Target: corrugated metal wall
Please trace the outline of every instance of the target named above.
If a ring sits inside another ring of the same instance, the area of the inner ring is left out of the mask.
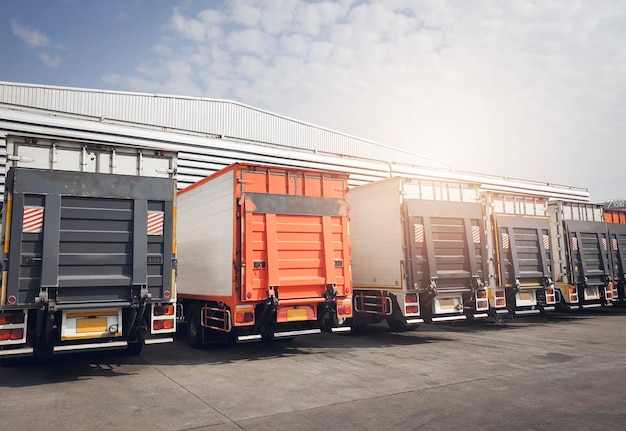
[[[345,134],[316,126],[231,101],[211,99],[152,94],[107,91],[25,84],[6,82],[0,82],[0,103],[19,105],[49,110],[174,129],[204,133],[333,154],[339,154],[388,162],[399,161],[423,165],[427,160],[402,150],[392,148]]]

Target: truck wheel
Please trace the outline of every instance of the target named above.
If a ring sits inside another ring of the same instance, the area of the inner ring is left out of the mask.
[[[200,308],[194,305],[190,309],[187,320],[187,340],[190,347],[195,348],[200,348],[202,345],[202,328],[200,320]]]
[[[142,342],[138,342],[140,343],[129,343],[126,351],[128,355],[136,356],[140,354],[143,348],[144,343]]]
[[[392,319],[393,318],[387,318],[386,320],[388,325],[392,331],[397,332],[403,332],[412,331],[418,328],[420,324],[406,324],[404,321]]]

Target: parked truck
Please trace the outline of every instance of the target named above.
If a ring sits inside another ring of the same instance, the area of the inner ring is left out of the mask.
[[[607,225],[607,230],[610,243],[611,264],[612,270],[612,282],[617,290],[617,294],[615,298],[620,305],[626,304],[626,214],[626,210],[610,209],[604,207],[603,212],[604,219]]]
[[[189,344],[194,348],[213,341],[231,341],[242,342],[318,333],[325,329],[335,332],[349,332],[348,319],[352,317],[350,251],[348,232],[348,179],[347,174],[247,164],[234,164],[180,191],[178,197],[178,225],[177,230],[179,263],[178,294],[182,311],[179,316],[186,324]]]
[[[554,311],[558,297],[554,287],[553,261],[550,243],[550,219],[548,215],[548,199],[540,197],[512,193],[484,192],[482,195],[488,229],[488,251],[489,279],[488,288],[491,305],[497,319],[508,311],[509,316],[535,314]],[[495,307],[503,302],[507,303],[505,309]]]
[[[0,302],[0,357],[4,360],[27,355],[45,356],[58,352],[112,348],[126,348],[132,354],[139,354],[143,345],[172,341],[175,330],[175,264],[174,209],[176,186],[173,176],[176,165],[176,154],[109,143],[105,144],[57,137],[8,135],[5,140],[7,168],[2,217],[2,272]]]
[[[353,188],[350,195],[351,213],[350,231],[352,244],[354,325],[359,326],[386,320],[392,330],[398,331],[416,329],[422,322],[444,322],[469,319],[483,319],[488,317],[489,303],[485,282],[487,274],[484,219],[477,184],[396,177]],[[497,304],[506,311],[506,303]]]
[[[617,288],[612,278],[607,227],[603,219],[603,205],[556,200],[549,203],[549,211],[551,223],[551,240],[555,265],[555,283],[560,295],[559,308],[569,310],[611,306],[618,298]]]

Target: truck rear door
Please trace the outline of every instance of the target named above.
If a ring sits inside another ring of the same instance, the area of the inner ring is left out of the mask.
[[[609,256],[608,247],[607,228],[605,223],[597,221],[565,220],[565,225],[569,251],[573,283],[584,288],[581,300],[586,301],[600,301],[604,296],[603,289],[610,279]]]
[[[11,168],[7,178],[7,203],[9,235],[4,245],[8,296],[14,296],[19,304],[32,304],[41,291],[46,291],[51,299],[60,304],[80,303],[86,301],[104,303],[128,301],[133,293],[132,288],[146,288],[153,298],[168,298],[174,294],[172,271],[174,181],[170,179],[133,176],[33,169]]]
[[[278,170],[254,171],[245,170],[242,174],[242,188],[243,240],[242,261],[245,272],[241,300],[246,301],[258,301],[274,295],[283,304],[297,304],[300,299],[303,305],[322,301],[327,289],[336,289],[339,295],[345,295],[349,279],[349,257],[347,197],[347,178],[289,171]]]
[[[436,289],[439,295],[447,293],[470,292],[484,280],[486,269],[484,257],[484,225],[482,217],[482,209],[480,203],[434,201],[410,199],[406,201],[409,224],[407,235],[409,239],[412,282],[417,284],[421,290]],[[438,309],[433,312],[457,312],[463,310],[463,304],[459,304],[456,300],[442,298],[437,305]]]
[[[536,304],[534,289],[545,286],[547,279],[552,279],[552,262],[550,242],[550,225],[548,217],[529,216],[505,214],[496,214],[494,218],[496,231],[497,270],[499,285],[508,288],[515,288],[518,305],[523,306]]]
[[[626,278],[625,274],[626,262],[626,224],[626,220],[620,220],[621,224],[613,223],[607,223],[608,232],[610,243],[610,247],[612,270],[612,280],[616,283],[620,302],[626,300]]]

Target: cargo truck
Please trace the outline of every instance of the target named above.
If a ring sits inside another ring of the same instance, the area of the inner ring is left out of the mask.
[[[617,290],[617,302],[621,305],[626,304],[626,276],[625,272],[626,266],[626,210],[608,209],[604,207],[603,212],[604,219],[607,225],[607,229],[610,243],[611,265],[612,269],[612,281]]]
[[[607,227],[603,219],[603,205],[556,200],[548,203],[551,225],[551,239],[554,261],[555,284],[560,295],[559,307],[566,310],[572,310],[611,306],[618,298],[617,288],[612,278]]]
[[[175,330],[175,260],[174,215],[176,154],[161,151],[53,137],[8,135],[6,139],[7,169],[2,218],[2,272],[0,302],[0,357],[5,362],[19,356],[34,355],[42,357],[58,352],[114,348],[125,348],[132,354],[139,354],[143,345],[172,341]]]
[[[350,251],[348,232],[348,178],[347,174],[248,164],[234,164],[180,191],[178,195],[178,224],[177,229],[179,268],[177,284],[181,318],[186,324],[188,342],[193,347],[216,341],[244,342],[319,333],[326,329],[336,332],[349,332],[348,319],[352,317]]]
[[[485,281],[487,275],[485,237],[485,228],[477,184],[396,177],[353,188],[350,193],[351,217],[350,231],[352,247],[354,326],[360,326],[385,320],[393,331],[414,330],[423,322],[445,322],[470,319],[483,319],[488,317],[489,305]],[[502,310],[506,310],[506,304],[501,303]]]
[[[509,193],[483,192],[482,196],[488,228],[489,281],[488,288],[491,308],[497,321],[508,312],[510,317],[517,315],[539,314],[548,311],[554,311],[558,297],[554,287],[553,262],[550,241],[550,219],[548,215],[548,199],[540,197]],[[506,309],[496,307],[504,302],[508,305]]]

